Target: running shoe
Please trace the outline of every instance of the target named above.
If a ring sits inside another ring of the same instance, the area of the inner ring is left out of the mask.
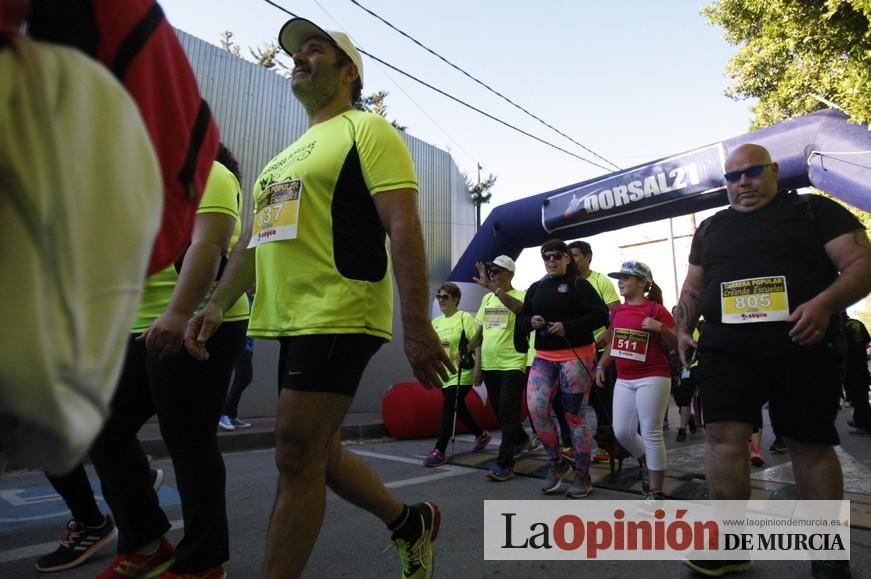
[[[561,457],[566,461],[570,463],[574,463],[575,459],[575,455],[574,450],[570,447],[564,447],[560,449]]]
[[[40,558],[35,565],[36,570],[42,572],[58,572],[76,567],[85,562],[88,558],[114,539],[117,535],[117,530],[110,515],[106,514],[104,518],[103,524],[97,527],[89,527],[72,518],[67,524],[65,537],[60,545],[54,552]]]
[[[570,498],[584,498],[590,495],[593,490],[590,478],[579,476],[576,471],[575,479],[565,495]]]
[[[641,482],[642,490],[642,494],[646,495],[650,492],[650,488],[649,471],[646,462],[646,458],[643,456],[638,459],[639,465],[639,478]]]
[[[424,460],[423,465],[427,467],[437,467],[446,464],[446,459],[443,453],[439,450],[434,448]]]
[[[174,561],[175,550],[165,537],[161,537],[159,544],[154,553],[148,554],[142,554],[134,553],[117,555],[108,568],[96,577],[96,579],[128,579],[132,578],[143,579],[150,579],[158,577],[168,569]]]
[[[251,427],[252,425],[239,419],[238,417],[234,417],[229,419],[231,425],[238,429],[246,429]]]
[[[850,562],[846,560],[819,560],[817,561],[811,561],[812,579],[851,579]]]
[[[433,576],[434,562],[432,543],[436,540],[440,525],[440,513],[436,504],[432,502],[416,503],[410,507],[413,516],[421,516],[421,534],[413,540],[409,541],[403,538],[397,537],[395,533],[392,539],[393,544],[399,554],[402,565],[402,579],[429,579]]]
[[[231,423],[230,418],[225,415],[222,415],[219,420],[218,425],[221,429],[228,431],[233,431],[237,428]]]
[[[155,492],[158,492],[162,485],[165,479],[165,472],[161,469],[151,469],[150,474],[151,485]]]
[[[679,428],[676,438],[676,442],[685,442],[687,439],[687,434],[686,429],[682,428]]]
[[[157,579],[226,579],[227,575],[222,564],[218,566],[208,570],[195,573],[176,573],[171,571],[167,571],[159,576]]]
[[[561,485],[563,479],[567,474],[569,469],[567,464],[561,461],[557,464],[548,466],[547,474],[541,486],[541,491],[546,494],[554,493],[558,491]]]
[[[524,442],[521,443],[514,446],[514,457],[516,458],[531,448],[531,440],[527,438]]]
[[[498,482],[504,482],[514,477],[513,468],[511,467],[502,467],[497,464],[490,467],[486,475],[488,479]]]
[[[777,436],[774,441],[768,450],[773,454],[782,454],[788,451],[783,441]]]
[[[480,452],[484,450],[489,444],[491,440],[491,436],[488,431],[484,430],[481,434],[475,437],[475,442],[473,448],[473,452]]]
[[[530,443],[529,450],[533,451],[538,449],[541,445],[541,442],[535,433],[534,432],[530,438]]]
[[[666,499],[661,491],[652,491],[652,490],[646,494],[637,513],[647,516],[654,516],[657,509],[662,507],[662,502]]]
[[[606,450],[601,448],[597,448],[592,458],[593,462],[598,463],[609,462],[610,456]]]
[[[750,456],[750,461],[752,465],[762,467],[765,463],[760,451],[752,442],[748,441],[748,445]]]
[[[752,561],[714,560],[684,560],[683,563],[697,573],[707,576],[718,577],[729,573],[742,572],[752,568]]]

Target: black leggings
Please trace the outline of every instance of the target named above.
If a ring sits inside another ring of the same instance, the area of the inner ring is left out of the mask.
[[[234,376],[224,407],[223,414],[231,418],[238,418],[238,406],[242,395],[245,390],[251,383],[253,379],[253,352],[247,349],[243,349],[239,356],[234,369]]]
[[[438,438],[436,444],[436,448],[444,454],[452,432],[455,404],[456,406],[456,418],[468,427],[471,432],[477,436],[484,432],[474,419],[467,407],[465,403],[465,398],[471,390],[471,385],[464,385],[458,386],[454,385],[442,388],[443,399],[442,420]],[[459,397],[456,396],[459,390]]]
[[[183,348],[178,354],[161,359],[131,335],[119,385],[112,402],[112,413],[90,452],[101,481],[103,496],[111,507],[119,532],[117,549],[120,554],[128,554],[158,539],[169,530],[170,524],[151,485],[149,464],[136,434],[144,423],[156,413],[160,423],[160,431],[172,460],[182,507],[185,535],[176,548],[175,561],[170,570],[177,573],[192,573],[220,565],[229,558],[228,533],[225,500],[226,469],[217,443],[216,426],[221,414],[234,362],[244,344],[246,321],[224,323],[207,343],[210,356],[206,362],[195,361]]]
[[[528,438],[521,425],[522,405],[526,374],[519,370],[504,371],[494,370],[484,370],[483,376],[490,400],[499,420],[502,433],[502,441],[499,448],[498,465],[504,468],[513,467],[515,446],[524,443]]]
[[[102,525],[104,517],[97,504],[84,467],[81,463],[66,475],[56,477],[45,474],[52,486],[63,499],[66,505],[70,510],[73,518],[87,526],[94,527]]]

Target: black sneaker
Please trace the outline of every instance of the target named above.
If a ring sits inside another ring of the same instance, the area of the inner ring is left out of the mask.
[[[695,434],[697,431],[697,427],[695,417],[694,415],[691,415],[689,419],[688,425],[690,432],[690,433]]]
[[[742,572],[752,568],[752,561],[748,560],[744,561],[720,560],[684,560],[683,563],[697,573],[707,576],[718,577],[729,573]]]
[[[773,454],[781,454],[787,452],[787,448],[783,442],[779,437],[776,437],[774,441],[768,450]]]
[[[687,440],[687,434],[686,429],[682,428],[680,428],[677,433],[676,440],[678,442],[683,442]]]
[[[851,579],[851,575],[849,561],[845,560],[821,560],[811,562],[812,577],[815,579]]]
[[[65,538],[56,551],[39,559],[35,565],[36,570],[42,572],[56,572],[66,570],[80,565],[92,555],[114,539],[117,535],[117,530],[110,515],[106,514],[103,525],[96,527],[88,527],[74,519],[68,521]]]

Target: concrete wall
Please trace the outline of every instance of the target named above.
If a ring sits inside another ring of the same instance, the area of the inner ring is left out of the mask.
[[[209,103],[220,128],[222,140],[238,157],[243,173],[242,186],[245,193],[245,224],[251,219],[251,186],[263,166],[275,155],[293,142],[307,127],[306,114],[291,93],[289,80],[272,71],[237,57],[222,49],[181,31],[176,32],[190,60],[204,96]],[[474,234],[475,224],[474,207],[465,189],[463,178],[449,154],[408,134],[402,133],[414,160],[420,187],[419,206],[426,244],[429,275],[428,296],[446,278]],[[403,353],[401,324],[398,319],[399,299],[395,295],[394,340],[379,351],[365,373],[352,408],[355,412],[377,412],[380,408],[380,397],[394,383],[414,379]],[[258,340],[255,347],[254,366],[254,382],[244,394],[239,414],[247,417],[275,415],[278,345],[270,341]]]

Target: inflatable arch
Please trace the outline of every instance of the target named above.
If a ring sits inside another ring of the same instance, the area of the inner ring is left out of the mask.
[[[472,289],[471,278],[476,275],[474,262],[504,254],[516,259],[524,248],[538,246],[549,238],[574,239],[656,220],[683,215],[727,204],[723,165],[729,151],[743,143],[756,143],[768,148],[780,169],[780,184],[786,190],[812,185],[858,208],[871,212],[871,133],[866,125],[849,122],[843,113],[833,110],[823,110],[720,142],[617,172],[518,200],[495,208],[486,219],[451,273],[449,280],[462,284],[476,295],[467,302],[464,290],[463,306],[478,301],[483,293]]]

